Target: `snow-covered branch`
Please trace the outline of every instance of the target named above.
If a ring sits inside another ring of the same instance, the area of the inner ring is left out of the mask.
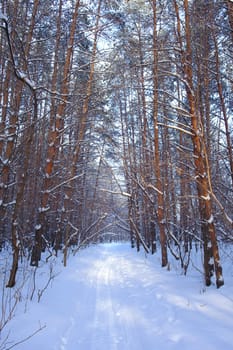
[[[126,192],[122,191],[114,191],[106,189],[100,189],[100,191],[106,192],[112,194],[121,195],[127,197],[132,197],[132,195]]]
[[[50,193],[54,191],[65,184],[66,184],[84,175],[84,173],[82,173],[80,174],[75,176],[64,181],[50,189],[46,190],[47,193]]]
[[[21,71],[17,66],[17,65],[13,48],[11,40],[10,31],[8,23],[8,19],[1,11],[0,14],[0,20],[3,21],[4,24],[5,25],[0,27],[5,30],[6,35],[7,39],[7,43],[8,43],[11,60],[12,65],[14,70],[14,72],[17,78],[27,85],[31,91],[35,92],[36,86],[35,82],[29,78],[27,74],[26,73]]]
[[[77,247],[73,252],[74,256],[80,248],[90,241],[95,237],[99,235],[99,231],[95,231],[93,234],[87,235],[92,229],[92,228],[96,226],[106,218],[108,214],[106,213],[104,213],[101,217],[97,218],[87,229],[81,232],[80,233],[79,235],[80,239],[79,243]],[[76,235],[78,229],[74,227],[75,231],[76,229]],[[81,240],[81,236],[84,236],[84,239]]]
[[[182,132],[191,136],[194,136],[193,132],[191,132],[180,127],[175,125],[168,124],[162,123],[158,123],[159,126],[161,126],[174,129]]]
[[[153,190],[161,195],[163,195],[163,192],[162,192],[155,186],[150,183],[146,186],[149,188],[153,189]]]

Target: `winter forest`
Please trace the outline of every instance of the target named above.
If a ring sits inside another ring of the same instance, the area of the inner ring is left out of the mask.
[[[180,273],[187,274],[191,254],[202,254],[203,285],[221,287],[226,282],[221,258],[222,250],[232,247],[233,207],[233,104],[232,98],[233,80],[233,0],[227,0],[66,0],[2,0],[0,7],[0,240],[1,275],[5,277],[3,289],[16,289],[19,270],[22,275],[22,261],[28,261],[31,268],[40,268],[41,257],[46,251],[48,264],[51,257],[61,255],[64,266],[69,265],[69,252],[76,253],[92,244],[127,241],[136,251],[159,257],[162,267],[169,268],[170,260],[178,261]],[[2,263],[7,253],[11,262],[5,267]]]

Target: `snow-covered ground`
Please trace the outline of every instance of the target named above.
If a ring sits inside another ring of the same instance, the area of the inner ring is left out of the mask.
[[[41,327],[45,326],[42,330],[19,345],[15,349],[26,350],[164,350],[170,349],[197,350],[233,350],[233,285],[232,268],[227,272],[228,276],[225,286],[218,290],[213,286],[204,289],[201,273],[193,268],[186,277],[180,274],[180,270],[171,266],[171,271],[160,268],[158,256],[145,256],[144,252],[138,253],[130,248],[128,244],[103,244],[90,247],[79,252],[76,256],[69,259],[67,269],[56,265],[52,274],[59,270],[59,274],[54,278],[47,288],[43,291],[49,276],[47,266],[37,271],[33,301],[25,300],[32,295],[34,279],[29,280],[30,289],[18,304],[15,315],[2,332],[0,344],[8,334],[8,345],[0,349],[10,349],[11,345],[25,338]],[[37,297],[43,292],[39,303]]]

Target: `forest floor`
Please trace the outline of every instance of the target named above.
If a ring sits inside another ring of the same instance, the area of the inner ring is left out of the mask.
[[[32,292],[27,286],[27,292],[18,305],[14,316],[4,329],[1,336],[0,343],[8,336],[7,341],[2,349],[10,349],[12,345],[29,336],[28,340],[19,344],[15,349],[24,350],[152,350],[182,349],[195,350],[199,349],[212,350],[233,350],[233,267],[229,270],[225,286],[218,290],[213,286],[207,288],[203,287],[203,279],[199,270],[191,267],[187,277],[182,275],[179,269],[172,265],[170,271],[160,268],[158,255],[147,256],[142,252],[138,253],[130,248],[129,244],[101,244],[84,249],[69,259],[67,268],[55,266],[53,273],[57,275],[47,287],[48,272],[45,268],[37,271],[36,283],[37,287],[33,291],[33,301],[28,300]],[[37,328],[44,328],[34,335],[30,336]],[[37,300],[43,292],[40,302]]]

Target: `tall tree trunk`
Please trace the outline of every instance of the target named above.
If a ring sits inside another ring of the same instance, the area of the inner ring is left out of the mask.
[[[229,123],[228,120],[227,109],[225,103],[223,88],[220,73],[220,60],[219,56],[217,40],[215,34],[213,32],[213,36],[215,51],[216,76],[218,91],[220,102],[221,109],[222,111],[225,129],[226,139],[227,150],[229,162],[230,173],[232,184],[232,189],[233,187],[233,148]],[[232,12],[233,10],[233,5],[232,7]]]
[[[9,190],[8,185],[10,171],[11,165],[10,165],[15,146],[18,117],[18,113],[23,86],[22,81],[16,80],[15,74],[12,74],[12,64],[14,70],[14,57],[12,49],[12,41],[14,41],[16,32],[10,30],[9,25],[7,20],[3,20],[3,25],[0,29],[5,31],[5,35],[1,35],[2,39],[5,40],[5,45],[9,53],[9,61],[7,60],[5,68],[6,71],[3,88],[2,110],[0,130],[1,134],[8,136],[0,139],[0,155],[3,161],[2,168],[0,174],[0,211],[1,229],[4,233],[4,224],[6,212],[6,205],[5,201]],[[17,16],[18,0],[16,0],[14,4],[12,25],[12,29],[16,27],[16,23],[15,19]],[[14,106],[13,111],[9,118],[9,126],[6,121],[7,115],[7,110],[12,102]]]
[[[61,133],[63,129],[64,125],[64,114],[67,103],[67,97],[69,86],[69,75],[71,66],[75,34],[78,15],[80,3],[80,0],[76,0],[75,7],[73,14],[70,30],[63,72],[63,80],[61,90],[61,95],[63,98],[63,102],[59,103],[55,120],[55,125],[49,131],[48,142],[48,146],[46,158],[45,174],[45,178],[43,186],[43,190],[42,194],[41,205],[39,209],[38,220],[35,230],[35,242],[33,248],[31,259],[31,265],[38,266],[39,261],[41,256],[42,244],[42,236],[44,227],[43,226],[45,222],[45,215],[49,208],[49,189],[51,182],[51,176],[53,172],[54,164],[56,158],[60,143],[61,139]],[[55,64],[53,76],[56,75],[57,68]],[[57,46],[60,38],[58,34],[57,39]],[[58,28],[60,26],[60,22],[58,20]],[[59,10],[59,16],[62,14]],[[61,1],[60,3],[60,9],[61,7]]]
[[[90,70],[89,76],[86,87],[85,95],[78,127],[78,134],[76,142],[76,146],[74,147],[73,156],[71,161],[70,178],[74,178],[77,173],[77,164],[81,163],[82,157],[81,151],[87,127],[88,114],[89,110],[89,104],[92,92],[92,88],[95,70],[95,65],[97,50],[97,46],[99,31],[100,13],[102,0],[98,0],[98,7],[96,16],[96,20],[94,34],[93,45],[91,57]],[[65,195],[65,200],[64,204],[65,210],[71,198],[70,187],[69,182],[67,188]],[[70,233],[70,228],[68,225],[66,228],[66,239],[70,240],[69,239]]]
[[[153,97],[153,112],[154,134],[154,165],[156,181],[157,195],[157,217],[160,234],[160,238],[162,261],[162,267],[166,266],[168,262],[167,251],[167,238],[165,228],[164,198],[163,188],[160,169],[161,165],[159,145],[158,115],[158,49],[157,24],[157,11],[156,0],[153,0],[153,85],[154,90]]]
[[[8,282],[6,287],[14,287],[16,280],[16,275],[18,268],[18,262],[22,240],[19,230],[19,217],[22,207],[24,199],[24,195],[26,184],[28,177],[28,169],[31,157],[31,145],[33,140],[34,132],[34,121],[33,123],[33,127],[29,128],[30,134],[26,136],[26,143],[25,141],[26,146],[25,153],[23,158],[23,162],[24,166],[21,172],[20,178],[18,182],[18,186],[16,195],[14,212],[13,212],[11,228],[12,236],[12,243],[13,255],[12,266]],[[37,115],[37,102],[35,98],[34,102],[35,116]]]
[[[231,31],[232,41],[233,43],[233,1],[231,0],[225,0],[227,5],[228,15],[229,22]]]
[[[192,62],[191,33],[188,0],[183,0],[185,15],[185,30],[186,50],[184,60],[184,71],[186,82],[186,91],[189,105],[189,109],[193,134],[192,138],[196,179],[199,202],[199,208],[201,220],[202,234],[204,242],[204,258],[205,280],[207,286],[211,285],[211,278],[215,269],[216,280],[216,284],[219,289],[224,283],[222,275],[222,267],[221,267],[217,241],[213,215],[212,208],[212,203],[210,193],[209,182],[211,181],[207,161],[208,157],[205,145],[202,124],[195,103],[195,99],[193,79]]]
[[[75,176],[77,164],[78,164],[81,153],[81,149],[82,143],[83,142],[86,130],[86,124],[88,116],[89,107],[89,103],[91,96],[92,92],[92,88],[95,70],[96,59],[97,49],[97,45],[99,32],[100,12],[101,8],[102,0],[98,0],[98,7],[96,16],[96,20],[94,34],[93,46],[91,56],[90,70],[89,77],[87,83],[84,100],[82,110],[82,112],[79,124],[79,128],[77,142],[74,152],[74,154],[71,167],[71,179],[74,175]]]
[[[20,209],[23,199],[23,195],[26,182],[26,176],[22,176],[21,180],[16,189],[17,194],[16,194],[14,210],[12,218],[11,234],[12,238],[12,243],[13,255],[12,266],[8,283],[7,282],[7,287],[13,287],[15,284],[16,275],[18,267],[18,261],[20,249],[20,236],[18,230],[18,217]],[[11,39],[11,34],[9,30],[8,24],[9,23],[5,22],[7,39],[12,63],[15,75],[17,79],[17,85],[19,89],[17,92],[15,115],[13,118],[11,128],[12,135],[11,137],[10,144],[8,141],[6,148],[6,156],[8,161],[13,151],[15,142],[17,122],[18,121],[17,114],[19,110],[20,106],[21,97],[23,89],[25,83],[30,86],[18,73],[17,66],[15,60],[15,55],[12,44]],[[32,15],[28,33],[24,52],[25,58],[24,63],[22,67],[22,71],[25,72],[27,68],[27,61],[29,53],[30,45],[32,40],[33,32],[35,24],[35,18],[38,8],[39,0],[36,0],[34,3]],[[28,169],[29,160],[30,146],[26,143],[25,159],[26,158],[25,168],[22,169],[22,173],[27,173]],[[37,115],[37,110],[36,93],[30,89],[33,94],[35,113]],[[6,178],[9,171],[9,164],[3,173]]]

